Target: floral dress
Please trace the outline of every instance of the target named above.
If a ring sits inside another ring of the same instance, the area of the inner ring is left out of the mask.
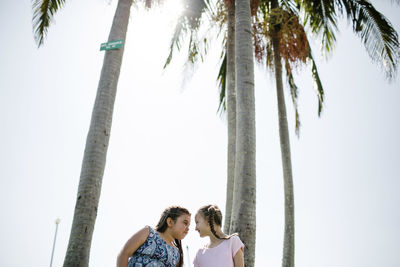
[[[157,231],[150,227],[149,227],[149,234],[145,242],[135,251],[133,255],[129,258],[128,267],[176,267],[177,264],[180,258],[180,254],[178,248],[170,245],[165,242],[158,233]]]

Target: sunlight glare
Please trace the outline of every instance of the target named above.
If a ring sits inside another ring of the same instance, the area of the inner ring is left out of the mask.
[[[176,26],[176,24],[183,9],[183,0],[165,0],[163,1],[155,1],[149,10],[144,8],[143,9],[143,5],[137,5],[135,9],[132,12],[131,19],[132,17],[131,24],[140,28],[135,30],[135,35],[140,35],[148,33],[153,33],[157,32],[157,36],[158,37],[154,36],[155,39],[163,39],[163,36],[166,35],[171,36],[171,33]]]
[[[152,18],[152,22],[148,26],[153,28],[154,27],[159,27],[162,25],[169,24],[167,25],[175,24],[181,14],[181,13],[183,9],[183,5],[182,0],[165,0],[158,3],[154,4],[148,12],[147,17],[149,14]]]
[[[183,9],[183,1],[181,0],[169,0],[164,2],[164,9],[166,14],[170,14],[168,15],[175,20],[179,18],[178,17],[181,13]]]

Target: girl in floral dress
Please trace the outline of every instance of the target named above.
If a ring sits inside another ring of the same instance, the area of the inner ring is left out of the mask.
[[[183,267],[183,253],[181,241],[187,234],[189,229],[191,215],[187,209],[177,206],[173,206],[166,209],[163,213],[155,229],[147,226],[137,232],[128,240],[119,254],[117,260],[117,267]]]

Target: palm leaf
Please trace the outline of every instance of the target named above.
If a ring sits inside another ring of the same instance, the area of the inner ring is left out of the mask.
[[[298,8],[296,7],[296,3],[290,0],[281,0],[279,6],[285,10],[289,11],[297,15],[298,13]]]
[[[324,99],[324,90],[318,72],[316,63],[312,55],[312,51],[310,45],[309,47],[309,52],[307,56],[307,60],[311,63],[311,67],[312,75],[317,92],[318,100],[318,116],[320,116],[322,112],[323,105]]]
[[[186,0],[184,4],[184,9],[180,17],[177,22],[175,29],[174,34],[171,40],[170,45],[169,53],[166,61],[163,68],[165,68],[169,65],[172,59],[175,47],[180,51],[182,41],[187,34],[190,33],[189,49],[188,54],[188,61],[193,62],[197,60],[197,56],[199,53],[199,44],[198,40],[197,35],[198,30],[201,24],[201,19],[203,14],[212,12],[210,0]]]
[[[300,127],[301,123],[300,122],[300,118],[298,110],[298,88],[296,84],[295,83],[290,66],[288,62],[285,63],[286,76],[287,80],[290,90],[292,101],[295,111],[295,130],[297,137],[299,137],[300,131]]]
[[[220,112],[221,116],[226,110],[226,85],[227,65],[227,54],[225,49],[222,56],[223,60],[221,62],[220,69],[217,78],[218,83],[220,91],[219,98],[219,103],[218,112]]]
[[[32,18],[34,37],[36,42],[39,48],[43,44],[44,40],[47,35],[48,29],[55,13],[65,4],[65,0],[34,0],[32,5],[33,13],[33,20]]]
[[[322,45],[327,52],[332,51],[334,44],[336,40],[335,33],[338,30],[337,25],[337,21],[336,10],[334,1],[329,1],[321,0],[317,1],[309,0],[296,0],[298,6],[304,9],[305,18],[304,19],[304,25],[309,25],[313,33],[320,34],[322,31]]]
[[[394,28],[384,15],[377,11],[368,1],[363,0],[341,1],[345,11],[346,11],[348,20],[353,23],[353,30],[361,39],[371,59],[375,62],[379,63],[384,70],[389,80],[393,78],[397,69],[400,48],[399,45],[398,35]]]
[[[174,50],[175,46],[178,50],[179,51],[181,47],[181,43],[182,35],[183,35],[182,31],[186,32],[185,24],[181,21],[185,19],[184,18],[182,15],[178,20],[178,22],[175,28],[174,34],[171,40],[169,52],[169,54],[167,58],[163,68],[165,69],[170,63],[172,59]]]

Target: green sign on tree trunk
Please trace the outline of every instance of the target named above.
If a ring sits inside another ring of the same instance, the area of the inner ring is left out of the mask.
[[[111,41],[106,43],[102,43],[100,49],[100,51],[105,50],[112,50],[122,48],[123,42],[123,40],[114,40],[116,41]]]

